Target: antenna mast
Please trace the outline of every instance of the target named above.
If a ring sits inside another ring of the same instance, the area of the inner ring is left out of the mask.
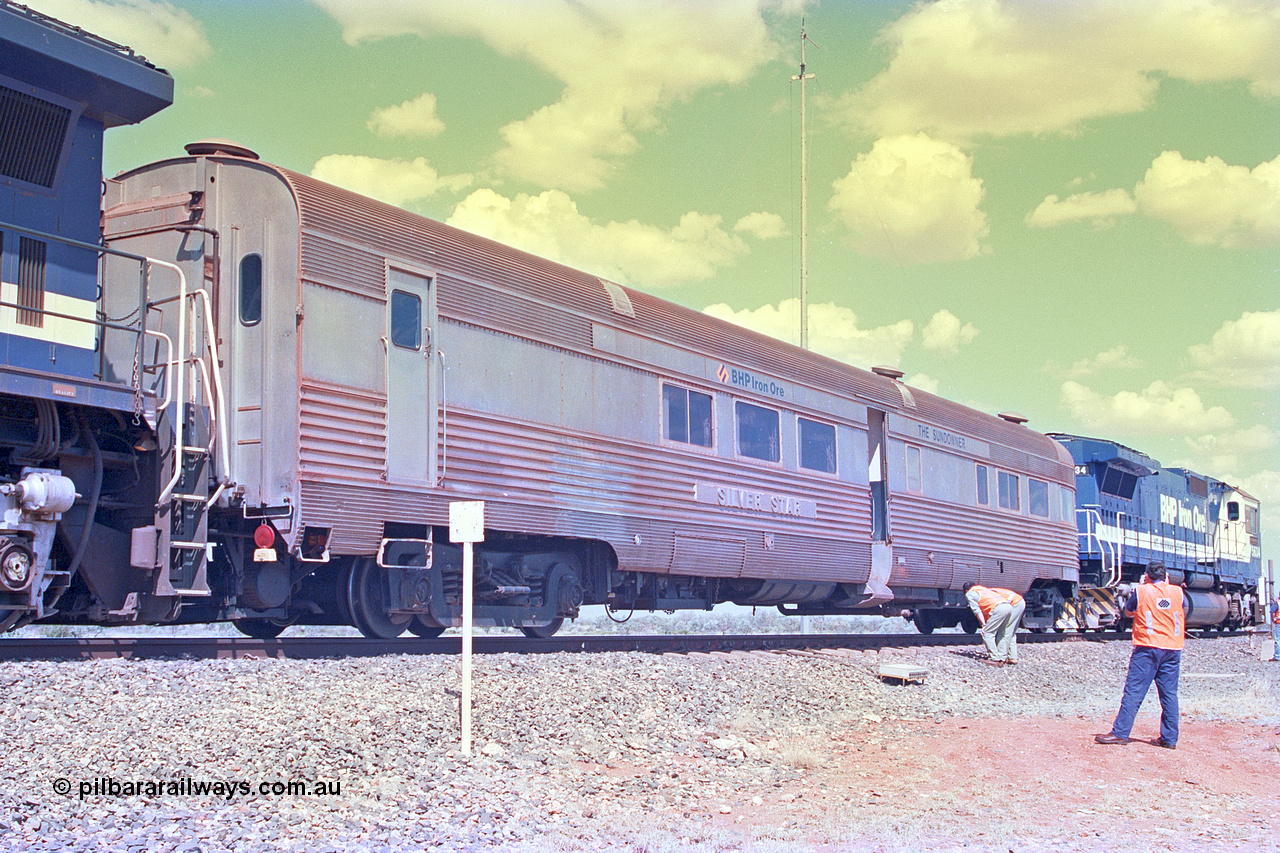
[[[807,152],[806,101],[806,81],[815,78],[814,74],[806,73],[806,42],[813,43],[807,36],[804,21],[802,17],[801,35],[801,52],[800,73],[790,79],[800,81],[801,105],[801,206],[800,210],[801,226],[800,295],[800,347],[808,349],[808,298],[807,275],[807,172],[808,156]]]

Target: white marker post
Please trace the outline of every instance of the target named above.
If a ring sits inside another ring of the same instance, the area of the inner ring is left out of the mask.
[[[461,697],[461,727],[462,751],[464,755],[471,755],[472,675],[473,606],[474,602],[473,584],[474,566],[473,543],[484,541],[484,502],[480,501],[450,502],[450,542],[463,543],[462,618],[462,674]]]

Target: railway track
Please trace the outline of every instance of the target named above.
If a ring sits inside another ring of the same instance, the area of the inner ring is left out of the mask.
[[[264,640],[242,637],[0,638],[0,660],[173,659],[299,659],[369,657],[392,655],[458,655],[462,647],[459,635],[427,639],[409,637],[392,640],[321,636],[317,637],[286,637]],[[673,653],[841,649],[872,650],[898,648],[981,645],[979,636],[960,633],[923,635],[862,633],[856,634],[666,635],[568,635],[539,640],[516,635],[480,635],[473,640],[476,654],[542,654],[562,652],[585,653],[632,651],[651,653]],[[1032,643],[1128,640],[1128,633],[1098,632],[1086,634],[1019,634],[1019,643]]]

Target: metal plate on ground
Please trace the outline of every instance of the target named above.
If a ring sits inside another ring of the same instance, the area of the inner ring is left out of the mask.
[[[913,681],[922,683],[930,671],[925,667],[913,664],[899,663],[884,663],[879,665],[879,676],[883,679],[896,679],[904,683]]]

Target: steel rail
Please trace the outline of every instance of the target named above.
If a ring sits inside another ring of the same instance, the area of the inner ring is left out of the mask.
[[[460,655],[461,638],[457,635],[431,639],[406,637],[392,640],[324,636],[318,637],[286,637],[264,640],[245,637],[0,638],[0,660],[71,661],[101,659],[304,659],[373,657],[391,655]],[[475,651],[480,654],[524,654],[624,652],[671,653],[845,649],[872,651],[887,648],[979,646],[979,636],[959,633],[926,635],[863,633],[851,634],[664,635],[566,635],[543,639],[509,635],[482,635],[475,638]],[[1035,643],[1128,640],[1128,632],[1019,634],[1019,643]]]

